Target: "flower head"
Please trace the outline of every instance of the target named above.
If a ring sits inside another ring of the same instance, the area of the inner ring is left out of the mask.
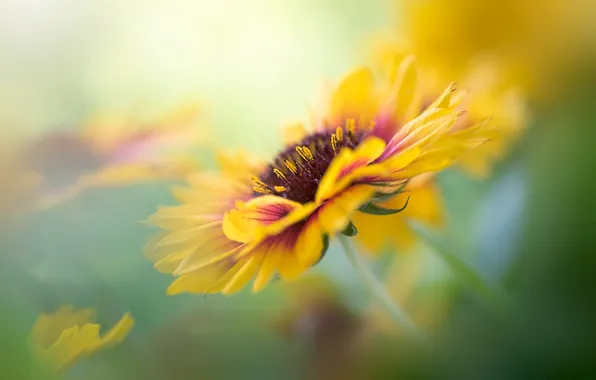
[[[399,194],[411,178],[424,173],[442,170],[457,160],[461,155],[485,141],[469,131],[482,127],[474,126],[465,131],[451,134],[451,129],[463,112],[456,108],[460,100],[451,84],[425,109],[416,116],[417,71],[413,59],[407,59],[399,68],[400,75],[394,80],[376,85],[372,73],[366,68],[358,69],[346,77],[333,94],[327,113],[308,132],[305,127],[295,128],[294,140],[267,164],[243,170],[244,176],[225,172],[215,176],[198,176],[191,180],[191,188],[177,192],[184,205],[159,210],[149,221],[169,231],[148,246],[149,252],[157,267],[178,276],[169,289],[170,293],[187,292],[210,293],[214,292],[233,293],[243,288],[254,276],[253,291],[261,291],[276,273],[283,279],[292,280],[317,263],[326,251],[329,239],[340,233],[352,235],[357,231],[350,220],[355,212],[376,214],[397,212],[404,208],[389,210],[381,208],[378,204]]]
[[[54,370],[61,370],[73,364],[76,360],[89,355],[101,349],[120,343],[128,334],[133,327],[134,321],[130,314],[126,313],[117,324],[106,333],[100,336],[100,325],[92,322],[95,311],[91,309],[84,309],[76,310],[69,306],[63,306],[52,314],[41,314],[36,321],[31,332],[31,342],[37,354]]]

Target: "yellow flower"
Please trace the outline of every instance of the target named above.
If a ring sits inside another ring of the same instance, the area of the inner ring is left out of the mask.
[[[252,289],[255,293],[262,290],[276,273],[284,280],[292,280],[317,263],[326,251],[329,239],[340,233],[351,235],[356,232],[351,220],[355,212],[378,214],[397,212],[404,206],[391,210],[381,208],[378,204],[399,195],[410,179],[424,173],[440,171],[455,162],[462,154],[484,142],[476,133],[484,123],[453,134],[451,130],[461,114],[457,106],[460,100],[452,84],[431,104],[418,115],[417,70],[412,59],[407,59],[399,68],[400,75],[393,81],[383,81],[377,84],[370,70],[361,67],[345,77],[331,98],[328,111],[308,132],[305,128],[293,128],[299,132],[291,135],[299,141],[289,145],[266,165],[259,166],[258,170],[244,169],[241,176],[236,173],[223,172],[219,175],[199,175],[190,180],[190,188],[174,193],[184,205],[162,209],[150,218],[150,222],[167,231],[148,245],[148,254],[158,268],[177,277],[168,290],[169,294],[184,292],[232,294],[243,288],[254,278]]]
[[[408,52],[415,54],[423,65],[433,65],[440,78],[461,79],[480,62],[490,62],[499,68],[499,83],[506,87],[520,87],[526,96],[541,97],[555,93],[556,82],[570,72],[571,68],[594,49],[595,35],[590,15],[594,14],[594,2],[581,0],[485,0],[481,1],[471,0],[395,0],[397,21],[397,37]]]
[[[76,360],[89,355],[101,349],[115,345],[123,341],[133,327],[134,319],[127,312],[116,325],[106,333],[100,336],[100,325],[92,322],[95,311],[91,309],[84,309],[76,310],[69,306],[63,306],[52,314],[41,314],[36,321],[32,329],[30,339],[36,352],[42,360],[46,362],[52,370],[61,370],[73,364]]]
[[[33,207],[37,209],[49,208],[74,197],[87,188],[121,186],[150,180],[183,178],[197,169],[196,162],[189,157],[189,149],[204,142],[204,137],[196,124],[198,109],[194,106],[184,108],[151,123],[144,123],[122,118],[104,117],[93,120],[84,129],[82,133],[72,133],[54,134],[41,138],[25,150],[24,163],[39,174],[44,180],[38,188],[38,195],[34,201]]]

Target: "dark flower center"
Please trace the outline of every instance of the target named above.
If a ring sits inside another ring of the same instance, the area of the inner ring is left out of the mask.
[[[277,155],[275,159],[258,178],[253,177],[255,195],[271,194],[304,204],[314,200],[319,183],[326,172],[331,162],[344,147],[355,149],[370,131],[356,128],[352,124],[345,127],[339,127],[333,132],[318,132],[308,136],[298,144],[289,147]]]

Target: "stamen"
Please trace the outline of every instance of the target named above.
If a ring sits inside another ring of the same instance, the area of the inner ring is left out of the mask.
[[[255,176],[251,176],[251,179],[253,183],[259,187],[266,189],[268,188],[268,185],[262,181],[257,177]]]
[[[279,193],[282,192],[287,191],[287,188],[283,186],[274,186],[274,190]]]
[[[337,140],[341,142],[343,138],[343,131],[341,127],[337,127],[337,128],[335,133]]]
[[[345,123],[345,127],[348,132],[353,134],[355,131],[356,126],[355,125],[355,120],[353,119],[347,119]]]
[[[297,174],[297,168],[293,163],[288,160],[285,160],[284,163],[287,169],[294,174]]]
[[[285,175],[278,169],[277,168],[273,169],[273,171],[278,178],[286,180],[286,179]]]
[[[254,188],[253,186],[253,190],[258,193],[265,194],[270,194],[272,193],[271,190],[264,188],[255,186]]]
[[[302,157],[304,161],[314,160],[314,157],[312,153],[308,147],[304,146],[298,146],[297,145],[296,150],[300,156],[301,157]]]
[[[332,134],[330,139],[331,141],[331,145],[333,152],[337,153],[337,139],[338,141],[336,134]]]

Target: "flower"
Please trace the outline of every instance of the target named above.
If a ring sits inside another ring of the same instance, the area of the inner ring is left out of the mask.
[[[81,133],[56,133],[42,137],[25,149],[23,160],[25,165],[44,179],[37,188],[37,195],[33,201],[32,209],[47,209],[75,196],[86,189],[94,187],[112,187],[159,179],[181,179],[197,169],[196,162],[189,157],[189,149],[203,143],[204,138],[195,124],[198,110],[196,106],[181,108],[151,123],[143,123],[127,119],[103,116],[90,121]]]
[[[119,322],[106,333],[100,336],[100,325],[92,322],[95,311],[91,309],[82,309],[76,310],[70,306],[62,306],[53,314],[42,313],[36,321],[32,329],[30,338],[34,349],[41,359],[47,363],[52,370],[61,370],[71,365],[80,358],[87,356],[101,349],[115,345],[123,341],[133,327],[134,320],[128,312],[121,318]]]
[[[423,1],[395,0],[396,12],[399,18],[396,36],[409,53],[415,54],[423,65],[434,66],[439,78],[462,78],[481,61],[490,62],[499,68],[499,83],[506,87],[520,87],[526,95],[541,97],[550,92],[559,76],[568,72],[577,59],[594,48],[594,34],[588,14],[593,14],[593,5],[583,0],[562,1],[558,0],[487,0],[483,1],[467,0],[427,0]]]
[[[148,254],[157,268],[177,277],[168,289],[169,294],[184,292],[233,294],[243,288],[254,278],[252,289],[255,293],[262,290],[276,273],[284,280],[293,280],[320,260],[326,251],[329,239],[340,233],[351,236],[357,231],[350,219],[357,212],[384,214],[398,212],[406,206],[389,210],[378,205],[402,192],[410,179],[424,173],[439,171],[454,163],[461,155],[485,141],[477,135],[485,122],[452,134],[451,129],[462,113],[457,107],[460,99],[453,85],[449,85],[436,100],[420,113],[415,94],[418,73],[413,58],[398,67],[402,73],[393,81],[386,81],[376,86],[370,69],[359,68],[345,78],[333,94],[328,111],[309,132],[303,127],[294,128],[296,141],[290,144],[266,165],[260,165],[237,172],[211,175],[200,174],[190,179],[189,188],[176,190],[174,194],[184,204],[159,210],[148,221],[167,231],[148,244]]]

